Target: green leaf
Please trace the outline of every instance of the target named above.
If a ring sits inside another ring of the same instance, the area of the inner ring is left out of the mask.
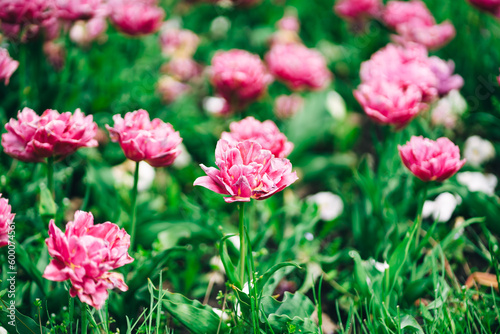
[[[372,295],[370,291],[370,288],[368,284],[368,275],[364,266],[361,258],[358,252],[354,251],[350,251],[350,256],[354,259],[355,263],[354,272],[354,276],[358,286],[363,297],[368,298]]]
[[[16,309],[12,318],[10,311],[7,309],[6,302],[2,300],[2,307],[0,311],[0,325],[9,331],[7,333],[28,334],[42,334],[49,333],[48,329],[44,327],[40,327],[39,324],[32,319],[22,314]],[[15,324],[15,332],[12,332],[12,320]]]
[[[223,264],[225,270],[230,282],[234,285],[241,290],[242,288],[242,284],[239,279],[236,273],[236,269],[229,256],[227,252],[226,244],[226,240],[237,235],[233,234],[230,234],[225,236],[221,239],[219,249],[221,260]]]
[[[277,264],[272,267],[266,271],[267,272],[262,275],[263,276],[257,277],[256,284],[256,288],[261,294],[264,288],[264,287],[273,275],[279,270],[285,267],[291,266],[295,267],[299,269],[303,269],[297,264],[292,262],[283,262],[278,264]]]
[[[404,329],[421,334],[425,334],[422,328],[414,317],[410,315],[405,315],[401,317],[400,324],[400,329],[404,330]]]
[[[52,194],[45,184],[41,182],[40,187],[40,196],[39,211],[42,218],[44,222],[48,223],[50,220],[55,218],[57,207],[54,201]]]

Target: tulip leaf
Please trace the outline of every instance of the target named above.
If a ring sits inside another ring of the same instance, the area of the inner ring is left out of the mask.
[[[274,274],[279,270],[285,267],[291,266],[295,267],[299,269],[303,269],[297,264],[292,262],[283,262],[278,264],[277,264],[272,267],[266,271],[263,275],[257,278],[256,283],[256,288],[258,292],[262,292],[264,288],[264,287]]]
[[[54,201],[52,193],[50,191],[44,183],[40,183],[40,196],[39,211],[43,221],[47,223],[52,219],[55,219],[57,207]]]
[[[400,329],[403,330],[409,330],[413,332],[415,332],[419,334],[423,334],[424,332],[422,328],[414,317],[410,315],[405,315],[401,317],[400,322]]]
[[[32,319],[26,316],[21,313],[16,309],[12,314],[9,310],[5,301],[1,300],[0,319],[0,325],[5,328],[9,330],[8,333],[27,334],[42,334],[49,333],[48,329],[40,325]],[[15,332],[12,330],[14,322],[15,326]]]
[[[232,262],[227,252],[226,243],[227,240],[236,234],[230,234],[225,236],[221,239],[219,249],[221,260],[223,264],[226,273],[231,283],[237,287],[237,288],[242,289],[242,283],[237,276],[235,267]]]

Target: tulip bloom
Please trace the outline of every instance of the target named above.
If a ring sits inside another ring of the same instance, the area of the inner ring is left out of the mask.
[[[267,90],[267,86],[271,83],[272,77],[267,71],[260,57],[243,50],[234,49],[229,51],[220,51],[216,53],[212,59],[211,65],[211,81],[217,92],[234,106],[239,107],[243,107],[247,104],[257,99]]]
[[[173,57],[188,58],[193,56],[198,46],[200,38],[192,31],[185,29],[169,28],[161,32],[160,37],[160,42],[163,54]]]
[[[15,214],[11,214],[11,207],[8,203],[8,200],[4,198],[1,198],[2,194],[0,194],[0,247],[3,247],[9,245],[9,233],[11,229],[10,225],[12,224]]]
[[[202,164],[200,165],[207,175],[199,178],[195,180],[194,185],[202,186],[217,193],[230,196],[223,199],[229,203],[237,201],[242,202],[249,202],[251,198],[259,200],[265,199],[284,189],[298,179],[296,173],[292,171],[292,166],[289,160],[284,158],[275,158],[269,150],[262,149],[262,146],[256,142],[247,140],[233,145],[229,144],[226,140],[220,139],[217,144],[215,153],[216,163],[220,170],[212,167],[207,167]]]
[[[111,21],[117,28],[119,30],[128,35],[133,36],[146,35],[154,33],[160,29],[165,13],[160,7],[156,6],[156,2],[153,0],[110,0],[109,4],[110,8],[110,17]]]
[[[454,61],[450,60],[447,62],[436,56],[431,56],[428,61],[431,71],[435,74],[438,79],[437,89],[440,96],[444,96],[453,90],[459,90],[464,85],[464,81],[462,77],[457,74],[453,74],[455,67]]]
[[[377,17],[379,14],[383,6],[381,0],[339,0],[335,3],[334,10],[337,15],[350,19],[355,20],[362,19],[366,17]]]
[[[289,118],[297,113],[303,108],[304,102],[303,98],[299,95],[293,94],[291,95],[281,95],[277,97],[274,103],[274,113],[278,118],[283,119]]]
[[[289,142],[284,134],[280,132],[274,121],[268,120],[261,122],[250,116],[238,122],[234,122],[230,124],[230,132],[223,132],[221,135],[221,139],[226,140],[230,145],[235,145],[246,140],[254,141],[261,145],[262,149],[269,150],[276,158],[284,158],[289,155],[293,148],[293,143]]]
[[[57,11],[57,16],[61,19],[70,21],[83,20],[87,20],[92,18],[100,12],[106,11],[105,6],[102,0],[55,0],[55,4]]]
[[[11,58],[7,50],[3,48],[0,48],[0,80],[4,81],[5,85],[8,85],[9,83],[10,78],[14,72],[15,72],[19,65],[19,62]]]
[[[108,289],[117,288],[124,292],[128,290],[122,274],[109,271],[130,263],[134,260],[128,253],[130,242],[130,237],[124,229],[120,229],[116,224],[106,222],[102,224],[94,225],[93,214],[82,211],[76,211],[73,221],[68,222],[64,234],[55,224],[53,219],[49,223],[49,237],[46,242],[50,256],[53,258],[44,271],[43,277],[53,281],[64,281],[69,279],[72,286],[70,290],[71,297],[78,296],[81,301],[98,309],[102,307],[108,297]]]
[[[73,113],[67,112],[60,114],[55,110],[48,109],[39,117],[32,109],[24,108],[18,115],[18,119],[11,119],[5,126],[7,133],[2,134],[2,143],[5,153],[16,159],[27,162],[43,162],[45,158],[52,157],[56,159],[61,159],[73,153],[81,147],[94,147],[98,145],[97,141],[94,138],[97,131],[97,125],[93,120],[92,115],[86,116],[78,109]]]
[[[279,44],[273,46],[267,54],[265,58],[270,71],[274,76],[288,85],[293,90],[300,90],[307,89],[316,90],[324,88],[330,82],[332,75],[328,69],[324,57],[317,50],[309,49],[305,46],[301,44]]]
[[[113,142],[118,142],[123,150],[127,158],[136,162],[145,161],[154,167],[162,167],[170,165],[180,153],[178,146],[183,141],[178,132],[173,129],[172,125],[156,118],[151,121],[148,112],[142,109],[136,111],[127,113],[123,119],[121,115],[113,115],[114,127],[106,126]]]
[[[439,138],[435,141],[419,136],[414,136],[404,146],[398,146],[400,156],[404,164],[412,173],[423,181],[444,181],[456,173],[465,164],[466,160],[460,160],[460,152],[458,147],[446,137]]]

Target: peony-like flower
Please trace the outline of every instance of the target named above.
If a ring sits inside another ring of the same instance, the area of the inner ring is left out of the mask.
[[[462,203],[462,199],[459,195],[454,195],[448,192],[444,192],[437,196],[434,201],[428,200],[425,201],[422,212],[422,217],[427,218],[431,216],[434,221],[444,222],[448,222],[451,218],[457,206]]]
[[[7,50],[3,48],[0,48],[0,80],[4,81],[5,85],[8,85],[10,78],[14,72],[15,72],[19,65],[19,62],[11,58]]]
[[[485,174],[478,172],[463,172],[457,174],[457,181],[461,184],[467,187],[470,192],[482,192],[488,195],[493,196],[495,193],[495,189],[498,183],[497,177],[493,174]]]
[[[281,95],[277,97],[274,103],[274,113],[278,118],[283,119],[289,118],[298,113],[303,108],[304,104],[304,100],[300,95],[296,94],[289,95]]]
[[[57,11],[57,16],[61,19],[69,21],[83,20],[87,20],[92,18],[101,12],[106,10],[105,3],[101,0],[54,0]]]
[[[356,20],[362,19],[368,17],[378,17],[383,5],[381,0],[337,0],[334,7],[334,10],[336,14],[345,18]]]
[[[200,40],[198,36],[193,32],[189,30],[185,29],[172,28],[168,27],[162,31],[160,35],[160,42],[163,54],[173,57],[188,58],[193,56],[197,49]]]
[[[163,9],[157,6],[155,0],[110,0],[109,3],[111,21],[117,28],[119,30],[128,35],[133,36],[146,35],[154,33],[160,29],[163,20],[165,16]]]
[[[395,29],[400,25],[416,21],[423,25],[430,26],[435,25],[435,19],[428,9],[424,2],[417,0],[410,1],[389,1],[385,7],[383,13],[383,21],[388,26]]]
[[[259,200],[265,199],[284,189],[298,179],[296,173],[292,171],[292,166],[289,160],[284,158],[277,158],[268,150],[262,149],[261,145],[253,141],[248,141],[240,142],[233,146],[221,138],[217,144],[215,153],[216,161],[216,165],[220,168],[207,167],[202,164],[200,165],[207,175],[199,178],[195,180],[194,185],[202,186],[217,193],[230,196],[223,199],[229,203],[237,201],[244,202],[248,202],[251,198]]]
[[[464,84],[464,80],[461,76],[457,74],[453,74],[455,67],[454,61],[450,60],[447,62],[436,56],[429,57],[429,64],[430,68],[435,75],[438,79],[438,83],[437,87],[439,95],[443,96],[447,94],[453,90],[460,90]]]
[[[491,142],[476,135],[468,138],[465,142],[464,152],[464,156],[467,160],[468,164],[477,167],[485,162],[490,160],[495,157],[495,148]]]
[[[191,58],[173,58],[164,66],[162,66],[162,70],[176,79],[183,82],[187,82],[201,75],[202,69],[201,65]]]
[[[5,126],[7,133],[2,134],[2,143],[5,153],[18,160],[29,162],[41,162],[50,157],[61,159],[73,153],[80,148],[85,147],[94,147],[98,145],[97,141],[94,138],[97,131],[97,125],[93,120],[93,115],[85,116],[78,108],[74,113],[66,112],[61,114],[55,110],[48,109],[39,117],[32,109],[24,108],[18,115],[18,119],[11,119]]]
[[[285,15],[284,17],[280,19],[277,23],[278,29],[281,30],[291,31],[297,33],[299,32],[300,28],[300,23],[298,19],[295,15]]]
[[[159,78],[156,88],[158,93],[160,94],[161,98],[164,103],[171,103],[175,101],[186,93],[190,91],[190,87],[188,84],[181,82],[174,78],[168,75],[164,75]]]
[[[172,125],[156,118],[151,121],[147,111],[143,109],[127,113],[123,119],[121,115],[113,115],[114,127],[106,126],[113,142],[118,142],[123,150],[127,158],[134,161],[145,161],[154,167],[162,167],[171,165],[180,153],[178,146],[182,141],[179,133],[174,130]]]
[[[0,247],[6,246],[10,244],[9,239],[9,233],[11,230],[11,225],[15,216],[16,215],[11,213],[11,207],[8,202],[8,199],[2,198],[2,194],[0,192]]]
[[[316,204],[318,207],[320,216],[322,220],[328,221],[332,220],[340,216],[344,209],[344,204],[341,198],[337,195],[330,192],[325,191],[314,194],[307,197],[307,202]]]
[[[93,214],[82,211],[76,211],[73,221],[68,222],[64,234],[55,224],[53,219],[49,223],[49,236],[46,240],[50,256],[53,258],[44,271],[43,277],[53,281],[64,281],[69,279],[71,283],[70,295],[73,297],[78,296],[81,301],[98,309],[102,307],[108,297],[108,289],[118,288],[122,291],[128,290],[122,274],[109,271],[131,263],[134,259],[127,253],[130,246],[130,237],[125,230],[110,222],[94,225]]]
[[[250,116],[238,122],[232,122],[230,125],[230,132],[223,132],[221,135],[221,139],[225,140],[231,145],[235,145],[240,142],[248,140],[257,142],[263,149],[268,150],[277,158],[284,158],[288,156],[292,150],[294,145],[288,141],[286,136],[281,132],[273,121],[269,120],[262,122],[258,121],[254,117]]]
[[[217,92],[229,102],[233,106],[239,108],[243,107],[257,99],[267,90],[267,86],[272,82],[272,77],[267,71],[260,57],[243,50],[234,49],[229,51],[218,51],[212,59],[211,65],[211,81]]]
[[[398,146],[400,156],[404,164],[412,173],[423,181],[444,181],[456,173],[465,164],[466,160],[460,160],[460,149],[451,141],[445,137],[439,138],[435,141],[419,136],[412,136],[409,142],[402,146]]]
[[[363,108],[366,114],[373,120],[381,124],[386,124],[393,125],[398,129],[403,128],[427,106],[422,101],[422,95],[420,90],[416,86],[412,85],[404,88],[395,83],[382,81],[378,82],[373,81],[366,84],[361,84],[355,92],[354,90],[354,95]]]
[[[321,53],[314,49],[310,49],[301,44],[279,44],[273,46],[267,54],[265,58],[271,73],[278,79],[284,82],[293,90],[311,89],[314,90],[325,88],[331,80],[332,76],[331,72],[328,70],[325,59]]]

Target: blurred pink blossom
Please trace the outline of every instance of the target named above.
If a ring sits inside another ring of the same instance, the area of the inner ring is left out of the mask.
[[[78,108],[74,113],[66,112],[61,114],[55,110],[48,109],[39,117],[32,109],[24,108],[18,115],[18,119],[11,119],[5,126],[7,132],[2,135],[2,143],[5,153],[18,160],[29,162],[42,162],[48,157],[53,157],[57,159],[61,159],[73,153],[78,149],[82,147],[94,147],[98,145],[97,141],[94,138],[97,131],[97,125],[93,120],[93,115],[85,116]]]
[[[65,44],[61,43],[57,43],[50,40],[43,43],[43,51],[46,57],[48,62],[56,71],[60,71],[64,66],[66,58],[66,53]]]
[[[257,99],[267,90],[267,86],[272,82],[272,76],[268,73],[266,68],[260,57],[243,50],[234,49],[229,51],[218,51],[213,57],[210,71],[211,81],[218,93],[228,101],[229,101],[232,107],[241,108]]]
[[[233,146],[223,139],[219,139],[215,152],[216,164],[220,170],[213,167],[207,167],[202,164],[200,165],[207,175],[199,178],[195,180],[194,185],[202,186],[217,193],[230,196],[223,199],[229,203],[237,201],[244,202],[249,202],[251,198],[259,200],[262,200],[271,196],[287,187],[298,179],[296,173],[292,171],[292,166],[289,160],[282,158],[277,158],[268,150],[262,149],[261,145],[253,141],[246,141],[240,142]]]
[[[106,126],[110,134],[111,140],[119,143],[127,158],[134,161],[145,161],[154,167],[162,167],[170,165],[180,153],[179,144],[183,141],[179,134],[174,130],[171,124],[164,122],[157,118],[150,120],[149,113],[145,110],[141,109],[136,111],[127,113],[123,119],[121,115],[113,115],[114,127]]]
[[[385,7],[383,13],[383,20],[385,24],[391,28],[396,29],[400,25],[416,21],[422,25],[431,26],[435,24],[435,20],[425,4],[425,3],[419,0],[413,0],[411,1],[389,1]]]
[[[423,181],[444,181],[456,173],[465,164],[466,160],[460,160],[460,149],[451,141],[445,137],[440,138],[435,141],[419,136],[412,136],[409,142],[402,146],[398,146],[400,156],[404,164],[412,173]]]
[[[87,21],[76,21],[71,27],[69,35],[71,40],[81,46],[88,46],[95,40],[101,39],[104,35],[107,28],[107,22],[105,16],[97,16]]]
[[[304,104],[304,100],[301,96],[296,94],[290,95],[281,95],[277,97],[274,103],[274,113],[278,118],[283,119],[290,118],[302,109]]]
[[[452,90],[459,90],[464,85],[464,81],[462,77],[457,74],[453,74],[455,69],[455,64],[451,59],[447,62],[436,56],[429,57],[429,64],[431,69],[434,73],[438,79],[438,85],[437,87],[439,95],[443,96],[447,94]]]
[[[383,81],[373,81],[360,85],[354,93],[355,97],[362,106],[367,115],[376,122],[383,124],[388,124],[393,125],[398,129],[402,128],[408,124],[416,115],[426,107],[426,104],[422,103],[422,93],[415,85],[411,85],[405,88],[395,83]]]
[[[98,309],[102,307],[108,297],[108,289],[117,288],[124,292],[128,290],[122,274],[109,271],[130,263],[134,260],[128,253],[130,245],[130,237],[124,229],[120,229],[116,224],[106,222],[102,224],[94,225],[93,214],[82,211],[76,211],[73,221],[67,222],[65,234],[55,225],[54,220],[49,221],[49,236],[46,240],[50,256],[53,258],[44,271],[43,277],[53,281],[64,281],[69,279],[71,283],[70,295],[73,297],[78,296],[81,301]]]
[[[285,83],[293,90],[298,90],[307,89],[316,90],[325,88],[329,83],[332,77],[332,73],[328,70],[325,59],[321,53],[314,49],[310,49],[301,44],[289,44],[287,45],[274,45],[266,55],[265,59],[271,73],[278,79]]]
[[[230,132],[223,132],[221,135],[221,139],[225,140],[231,145],[235,145],[240,142],[248,140],[257,142],[263,149],[268,150],[277,158],[284,158],[288,156],[292,150],[294,145],[288,141],[286,136],[281,132],[273,121],[269,120],[262,122],[258,121],[254,117],[250,116],[238,122],[232,122],[230,125]]]
[[[54,0],[57,11],[57,16],[61,19],[70,21],[83,20],[87,20],[97,16],[98,12],[99,13],[107,10],[106,3],[102,0]]]
[[[4,48],[0,48],[0,80],[4,81],[5,85],[9,85],[10,78],[14,72],[15,72],[19,65],[19,62],[11,58],[8,51]]]
[[[355,20],[359,20],[368,17],[378,17],[383,6],[381,0],[337,0],[334,6],[334,10],[337,15],[350,19]]]
[[[0,192],[0,247],[6,246],[10,244],[9,239],[9,233],[11,230],[11,225],[13,221],[15,214],[11,214],[11,207],[8,202],[8,199],[2,198],[2,194]]]
[[[491,13],[497,16],[498,17],[500,17],[500,0],[468,0],[470,3],[478,8]]]
[[[171,28],[167,28],[161,32],[160,37],[160,43],[162,48],[162,52],[166,55],[173,57],[177,57],[188,58],[193,56],[198,46],[199,42],[199,37],[193,32],[189,30],[185,29]]]
[[[279,30],[285,30],[294,32],[298,33],[300,29],[300,23],[297,17],[293,15],[285,15],[284,17],[280,19],[277,23]]]
[[[146,35],[154,33],[159,30],[160,27],[165,16],[164,10],[156,5],[156,1],[152,0],[109,0],[110,17],[111,21],[117,28],[119,30],[126,34],[131,36]]]
[[[176,79],[185,82],[189,81],[201,75],[202,69],[201,65],[191,58],[172,58],[164,67],[165,72],[172,76]]]
[[[175,101],[186,93],[190,91],[191,87],[187,84],[180,81],[168,75],[164,75],[159,78],[156,87],[156,89],[164,103],[171,103]]]

